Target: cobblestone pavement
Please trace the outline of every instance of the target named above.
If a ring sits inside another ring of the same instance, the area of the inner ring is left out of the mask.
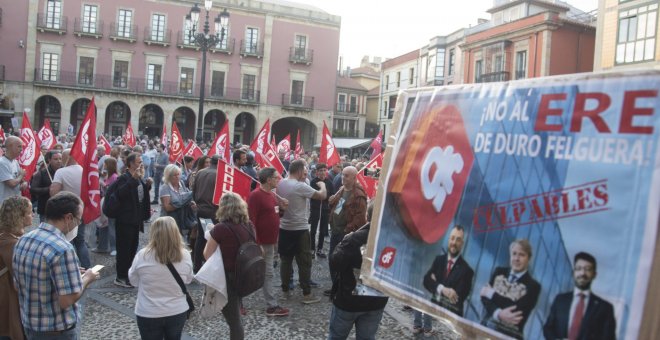
[[[321,285],[312,289],[313,294],[323,297],[320,303],[306,305],[301,303],[302,292],[297,285],[292,299],[281,305],[290,309],[290,315],[285,317],[266,317],[262,292],[256,292],[243,300],[247,313],[243,318],[246,339],[305,339],[326,339],[328,335],[328,324],[332,305],[322,292],[331,287],[326,259],[313,260],[312,279]],[[101,278],[87,289],[81,301],[83,305],[83,316],[81,334],[81,339],[139,339],[139,333],[135,319],[134,311],[137,289],[122,288],[114,285],[115,273],[115,257],[109,255],[90,252],[92,265],[99,264],[106,265],[101,272]],[[412,328],[412,313],[403,309],[403,305],[395,299],[390,299],[375,339],[413,339]],[[229,330],[222,314],[212,319],[203,319],[195,312],[185,325],[183,339],[229,339]],[[448,339],[456,337],[439,322],[434,321],[435,335],[425,339]],[[198,308],[202,299],[203,286],[194,281],[188,288]],[[86,232],[89,248],[96,247],[94,227],[88,226]],[[145,245],[148,237],[148,223],[144,233],[140,235],[140,248]],[[279,281],[279,273],[276,269],[275,282]],[[355,339],[354,329],[348,339]],[[39,218],[35,217],[35,226]],[[156,211],[153,216],[159,216]],[[324,246],[327,251],[328,244]]]

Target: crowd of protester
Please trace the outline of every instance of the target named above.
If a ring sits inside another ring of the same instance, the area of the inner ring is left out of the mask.
[[[252,239],[262,248],[265,264],[265,282],[262,288],[264,314],[279,318],[289,314],[295,289],[294,268],[304,304],[319,303],[323,294],[333,302],[329,326],[329,339],[346,339],[354,326],[358,339],[374,339],[388,298],[355,296],[356,272],[361,262],[360,247],[365,244],[369,230],[368,199],[356,176],[368,159],[343,159],[332,166],[320,163],[315,153],[286,158],[284,150],[278,152],[285,171],[280,173],[272,167],[259,168],[248,145],[233,144],[230,163],[253,178],[248,201],[233,193],[225,193],[217,206],[213,199],[220,156],[182,157],[179,164],[170,162],[166,147],[158,139],[140,138],[134,148],[123,144],[120,139],[114,139],[108,155],[102,146],[97,149],[101,196],[112,189],[121,207],[115,219],[102,215],[90,224],[82,223],[83,204],[80,198],[82,169],[70,155],[71,137],[58,138],[58,143],[50,150],[43,149],[38,168],[28,185],[16,160],[22,149],[22,139],[10,135],[4,142],[5,152],[0,162],[0,269],[7,268],[0,276],[0,305],[5,306],[0,313],[0,339],[74,339],[79,336],[80,316],[78,301],[87,287],[100,276],[90,261],[90,251],[116,257],[115,285],[128,289],[138,288],[135,310],[139,332],[144,339],[180,339],[189,308],[184,284],[189,284],[208,258],[220,249],[225,270],[227,303],[221,311],[229,326],[231,339],[243,339],[250,330],[243,327],[241,318],[245,311],[233,280],[237,254],[242,243]],[[334,284],[319,295],[311,289],[318,286],[311,276],[313,260],[323,261]],[[139,235],[147,225],[149,242],[139,250]],[[33,207],[39,216],[40,226],[32,228]],[[97,235],[95,244],[87,246],[88,232]],[[328,237],[329,246],[326,253],[323,248]],[[20,195],[28,191],[31,199]],[[206,154],[206,144],[201,144],[202,151]]]

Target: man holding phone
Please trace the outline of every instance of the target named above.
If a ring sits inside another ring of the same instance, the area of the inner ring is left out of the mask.
[[[127,171],[122,174],[117,180],[117,188],[115,193],[119,199],[121,213],[116,219],[116,249],[117,253],[116,260],[117,276],[114,284],[121,287],[132,288],[128,278],[128,271],[137,252],[139,240],[139,232],[144,232],[144,222],[150,218],[151,212],[149,193],[153,180],[149,177],[145,182],[143,162],[140,154],[134,152],[127,155],[126,162]]]

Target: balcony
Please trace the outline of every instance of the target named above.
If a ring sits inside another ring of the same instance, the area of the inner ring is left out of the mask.
[[[312,111],[314,108],[314,96],[304,96],[298,95],[282,94],[282,107],[286,109],[300,110],[307,111]]]
[[[89,90],[117,92],[169,97],[174,96],[190,99],[199,99],[199,84],[193,84],[191,89],[181,88],[179,82],[173,81],[148,82],[146,78],[114,79],[112,75],[102,74],[86,75],[71,71],[64,71],[49,73],[41,69],[35,69],[34,83],[38,86],[73,88]],[[250,91],[238,88],[227,88],[219,89],[208,86],[206,100],[214,100],[246,105],[256,105],[260,102],[260,91]],[[0,76],[4,76],[4,67],[0,66]]]
[[[515,73],[515,80],[522,79],[526,78],[526,71],[524,70],[516,70]]]
[[[501,82],[510,80],[510,73],[506,71],[498,71],[500,72],[495,72],[484,74],[483,74],[477,79],[477,83]]]
[[[209,49],[212,53],[225,53],[229,55],[233,54],[235,49],[235,39],[233,38],[228,40],[226,45],[223,49],[223,47],[219,45],[214,46]]]
[[[241,46],[240,53],[241,57],[251,56],[252,57],[262,58],[263,57],[264,49],[263,43],[252,43],[248,41],[241,40]]]
[[[336,106],[336,112],[339,113],[352,113],[357,114],[359,110],[358,106],[357,104],[339,103]]]
[[[180,48],[184,48],[198,50],[200,49],[200,47],[194,43],[192,38],[189,38],[185,36],[186,32],[180,31],[178,31],[177,36],[177,47]]]
[[[117,42],[117,40],[130,42],[131,43],[135,43],[137,40],[137,32],[138,28],[137,25],[128,25],[118,24],[114,21],[110,26],[110,33],[109,38]]]
[[[87,22],[79,18],[75,18],[74,23],[74,34],[81,38],[83,36],[88,37],[92,37],[98,39],[103,36],[103,21],[100,20],[95,22]]]
[[[303,48],[291,47],[289,53],[289,61],[295,64],[299,63],[309,65],[313,62],[313,50]]]
[[[159,45],[164,47],[168,47],[171,43],[171,33],[172,33],[171,29],[164,31],[154,30],[150,27],[145,27],[144,34],[144,42],[148,45]]]
[[[43,33],[44,32],[56,33],[61,35],[67,33],[67,24],[68,20],[66,16],[55,17],[42,13],[37,13],[37,30]]]

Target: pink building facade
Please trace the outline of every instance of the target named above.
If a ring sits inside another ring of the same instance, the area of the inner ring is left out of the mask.
[[[97,131],[120,136],[129,122],[138,133],[153,136],[160,135],[164,124],[169,131],[174,120],[185,138],[194,138],[197,128],[203,53],[190,40],[188,14],[195,1],[108,0],[104,1],[56,0],[38,0],[20,1],[0,0],[2,10],[0,43],[7,47],[0,50],[0,64],[4,66],[2,89],[5,116],[30,108],[33,126],[40,126],[47,118],[60,134],[65,133],[70,124],[77,132],[92,95],[97,104]],[[273,2],[216,0],[210,12],[211,34],[215,33],[212,20],[225,9],[230,13],[227,33],[222,41],[208,51],[205,76],[204,139],[210,141],[227,121],[233,142],[249,143],[263,123],[269,119],[278,140],[290,132],[294,138],[300,129],[303,146],[308,147],[319,141],[323,120],[330,121],[334,110],[336,73],[339,44],[340,18],[312,7]],[[202,26],[206,12],[202,7],[200,19]]]

